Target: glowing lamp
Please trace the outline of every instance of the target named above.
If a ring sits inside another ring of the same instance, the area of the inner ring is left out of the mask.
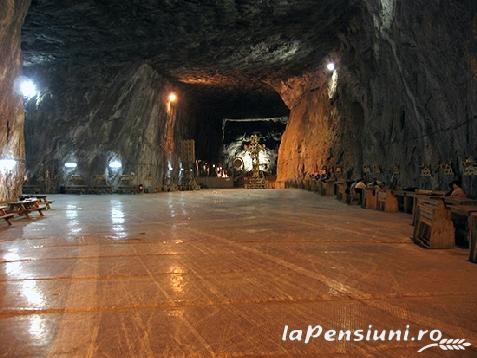
[[[23,96],[27,99],[33,98],[33,97],[37,96],[38,92],[36,86],[32,80],[30,79],[22,79],[20,82],[20,91]]]
[[[15,169],[16,161],[13,159],[1,159],[0,162],[0,171],[9,172]]]
[[[109,168],[114,169],[118,169],[122,168],[122,163],[120,161],[116,160],[109,162]]]
[[[335,64],[331,62],[329,63],[328,63],[326,67],[327,67],[327,70],[331,72],[335,71]]]
[[[176,93],[172,92],[171,92],[168,97],[169,101],[169,102],[173,103],[177,101],[177,97]]]
[[[77,163],[73,162],[68,162],[64,164],[65,168],[69,169],[73,169],[77,168]]]

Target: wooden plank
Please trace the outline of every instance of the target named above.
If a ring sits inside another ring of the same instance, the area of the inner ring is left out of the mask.
[[[469,215],[468,221],[469,229],[469,261],[474,262],[472,263],[477,263],[477,213],[474,212]]]

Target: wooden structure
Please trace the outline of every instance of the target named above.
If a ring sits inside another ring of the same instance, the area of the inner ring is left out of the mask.
[[[343,181],[336,182],[336,188],[335,190],[336,194],[336,198],[340,201],[347,203],[348,201],[347,187],[348,185],[347,183]]]
[[[9,226],[13,224],[11,222],[10,220],[15,216],[12,214],[7,212],[8,206],[2,206],[4,205],[0,206],[0,219],[2,219],[6,221]]]
[[[83,177],[79,175],[72,175],[69,179],[67,183],[64,187],[64,189],[65,193],[70,194],[86,194],[88,190],[88,187]]]
[[[133,184],[133,177],[128,175],[121,175],[119,179],[119,183],[117,189],[117,193],[126,194],[137,194],[138,190],[136,186],[136,185]]]
[[[455,245],[455,230],[454,225],[451,219],[451,215],[450,211],[447,207],[443,198],[429,198],[431,199],[421,201],[416,208],[416,223],[414,228],[413,237],[414,242],[421,246],[428,248],[439,249],[453,248]]]
[[[414,203],[415,191],[395,190],[397,191],[393,191],[393,195],[397,198],[398,202],[398,206],[399,210],[405,213],[412,213],[413,211]]]
[[[365,188],[367,189],[363,189],[363,194],[364,198],[363,203],[363,207],[367,209],[377,209],[377,196],[376,189],[374,188]]]
[[[399,211],[399,207],[397,197],[390,191],[377,190],[377,208],[378,210],[382,210],[389,213],[395,213]]]
[[[23,193],[28,194],[37,194],[41,192],[40,185],[26,184],[22,186],[22,189]]]
[[[469,260],[474,263],[477,263],[477,212],[472,212],[469,216],[469,245],[470,249],[469,256]]]
[[[331,196],[335,195],[335,181],[327,181],[325,182],[321,181],[320,183],[321,187],[320,193],[324,196]]]
[[[112,194],[112,186],[108,184],[104,175],[97,175],[92,178],[91,186],[90,188],[90,192],[96,194]]]
[[[41,204],[35,199],[28,199],[20,201],[12,202],[7,202],[8,206],[7,213],[11,214],[15,214],[21,216],[25,216],[30,219],[29,213],[36,211],[43,217],[43,210],[46,210],[46,206]]]
[[[438,191],[428,190],[417,189],[414,194],[413,207],[412,213],[413,213],[412,225],[415,226],[417,222],[417,209],[420,203],[428,201],[432,199],[444,198],[446,193],[446,192],[442,191]]]
[[[51,204],[55,202],[47,199],[47,195],[43,194],[37,194],[33,195],[29,194],[26,195],[24,194],[19,197],[20,201],[22,201],[30,199],[37,199],[39,203],[45,205],[46,209],[51,209]]]
[[[187,140],[182,140],[180,143],[180,157],[183,163],[193,164],[196,160],[195,147],[195,140],[191,139]]]

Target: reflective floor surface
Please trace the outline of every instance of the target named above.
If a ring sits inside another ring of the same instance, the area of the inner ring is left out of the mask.
[[[105,357],[260,357],[376,356],[383,357],[442,356],[477,357],[477,265],[467,262],[467,250],[423,250],[410,241],[410,216],[365,210],[300,190],[211,190],[131,196],[55,196],[53,208],[42,218],[16,220],[10,229],[2,222],[0,228],[0,357],[32,356]],[[418,349],[433,341],[368,342],[326,341],[322,336],[304,344],[307,325],[321,325],[324,330],[367,330],[369,325],[381,329],[405,330],[408,324],[411,335],[420,329],[443,331],[443,337],[465,339],[473,344],[464,351],[446,352],[435,346],[418,355]],[[290,332],[299,329],[305,330],[300,342],[298,330],[291,335],[297,340],[282,340],[285,324]]]

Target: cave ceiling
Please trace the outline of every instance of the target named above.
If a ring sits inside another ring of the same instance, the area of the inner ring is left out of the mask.
[[[239,83],[260,83],[272,80],[283,79],[312,67],[316,67],[337,45],[337,33],[345,26],[356,10],[355,0],[192,0],[188,1],[166,0],[33,0],[23,28],[22,46],[25,67],[65,65],[70,67],[101,66],[119,66],[140,61],[147,61],[160,71],[186,84],[210,85],[233,85]]]

